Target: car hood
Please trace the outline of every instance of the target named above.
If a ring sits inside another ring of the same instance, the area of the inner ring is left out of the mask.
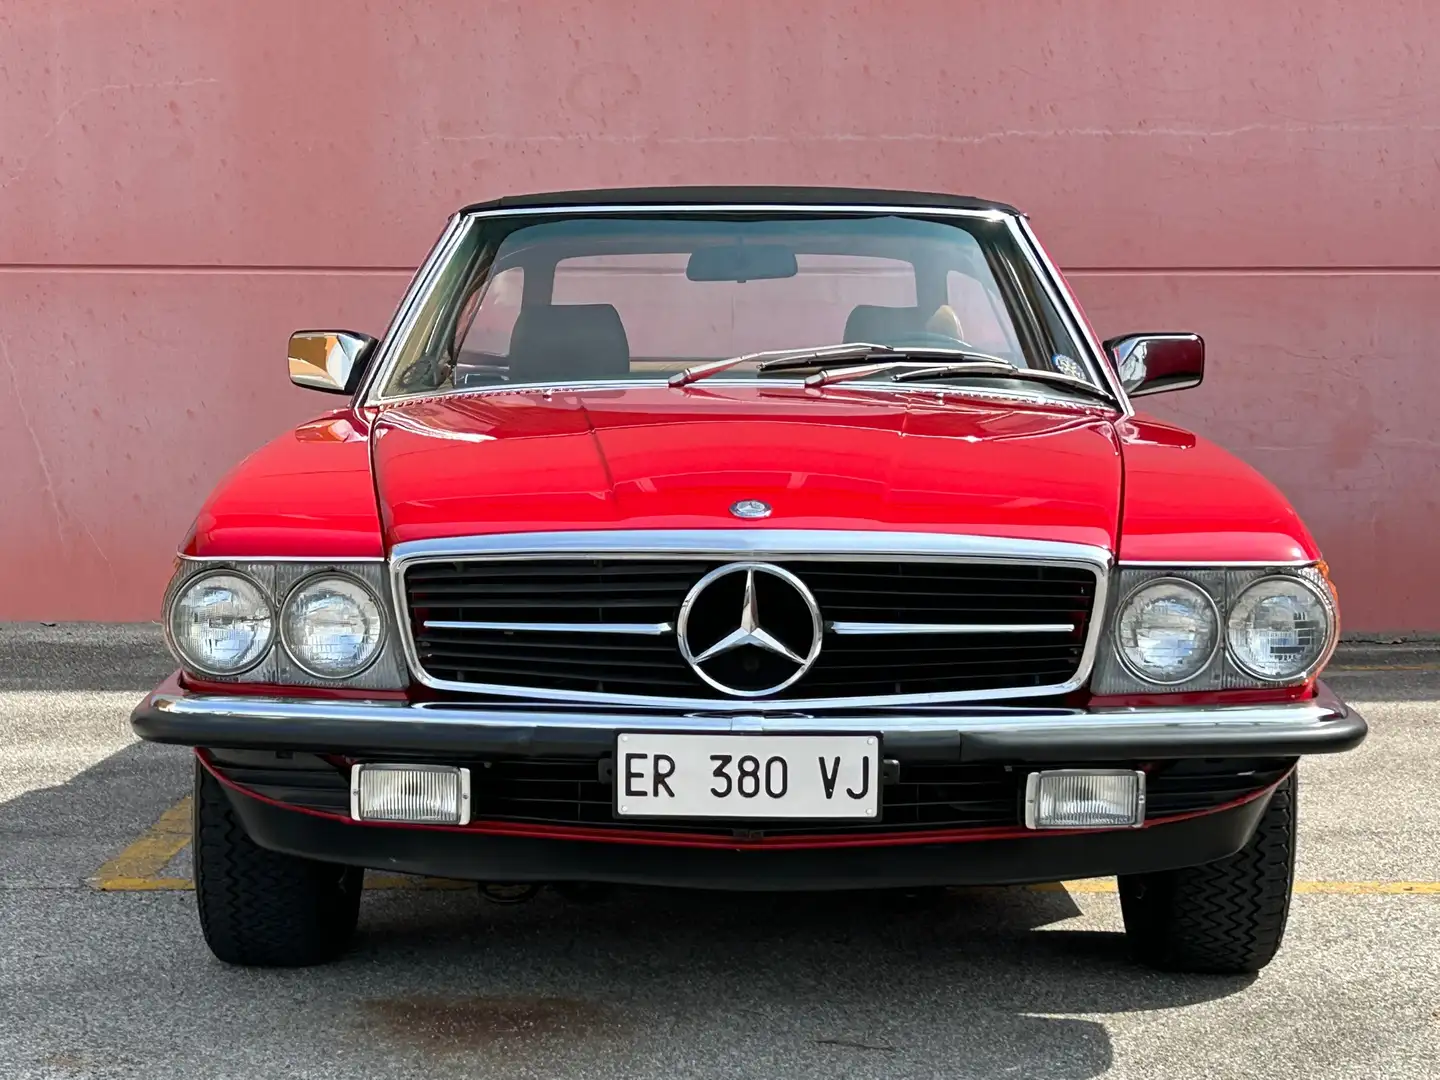
[[[1112,424],[1092,410],[950,395],[882,392],[837,387],[818,392],[792,387],[693,387],[683,390],[655,387],[606,390],[486,392],[425,399],[385,407],[376,417],[372,439],[376,485],[387,546],[419,539],[497,533],[623,528],[787,528],[937,531],[1076,542],[1115,549],[1122,467]],[[730,509],[739,500],[763,500],[773,511],[762,521],[739,520]]]

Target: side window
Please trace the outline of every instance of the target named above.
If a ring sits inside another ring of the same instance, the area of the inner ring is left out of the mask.
[[[1020,357],[1021,350],[1014,334],[1010,318],[997,291],[971,276],[952,269],[947,275],[947,298],[960,323],[965,341],[978,350],[1006,357]]]
[[[490,279],[487,286],[477,291],[466,303],[469,312],[462,311],[458,326],[465,327],[467,318],[470,324],[464,331],[459,350],[461,362],[473,363],[486,356],[508,357],[511,335],[520,310],[524,283],[524,269],[513,265]]]

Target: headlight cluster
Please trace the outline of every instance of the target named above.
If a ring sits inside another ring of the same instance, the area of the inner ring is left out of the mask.
[[[320,678],[344,678],[358,673],[370,664],[378,653],[383,634],[384,620],[378,603],[365,587],[352,579],[323,575],[304,582],[291,593],[285,604],[281,622],[281,641],[292,659],[303,669]]]
[[[206,674],[226,676],[238,674],[255,665],[269,650],[273,636],[274,619],[269,603],[261,589],[250,579],[229,573],[221,572],[202,576],[182,592],[173,603],[170,618],[171,639],[182,658],[189,661],[194,670]]]
[[[1333,648],[1337,619],[1328,583],[1314,568],[1178,570],[1122,569],[1118,599],[1110,624],[1112,649],[1100,657],[1094,689],[1100,694],[1141,690],[1196,690],[1281,685],[1301,682],[1316,673]]]
[[[172,587],[167,607],[168,638],[184,669],[209,677],[280,683],[325,684],[343,680],[368,687],[402,685],[398,661],[392,657],[381,672],[370,673],[382,656],[392,653],[383,604],[383,571],[379,564],[339,568],[290,563],[224,564],[214,568],[186,562]]]

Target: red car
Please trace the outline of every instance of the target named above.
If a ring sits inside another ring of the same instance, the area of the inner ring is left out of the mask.
[[[459,211],[420,269],[382,341],[340,330],[296,333],[288,353],[292,381],[345,400],[244,460],[213,492],[184,541],[163,616],[180,669],[134,711],[141,737],[196,747],[194,861],[201,924],[213,953],[230,963],[291,966],[337,957],[353,934],[364,867],[475,880],[492,889],[602,881],[743,890],[919,888],[1117,875],[1126,928],[1140,961],[1177,970],[1256,971],[1281,943],[1294,871],[1297,758],[1356,747],[1367,725],[1318,680],[1339,633],[1335,592],[1315,543],[1285,499],[1252,469],[1187,430],[1134,413],[1132,398],[1200,383],[1204,343],[1192,333],[1144,333],[1100,343],[1021,213],[1002,203],[869,189],[630,189],[505,198]]]

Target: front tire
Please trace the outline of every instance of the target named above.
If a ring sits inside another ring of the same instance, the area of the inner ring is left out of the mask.
[[[364,870],[305,859],[261,848],[248,837],[221,785],[197,759],[195,766],[193,813],[194,878],[201,926],[207,944],[216,957],[228,964],[265,967],[307,966],[334,960],[346,949],[357,923]]]
[[[1119,876],[1118,884],[1125,927],[1135,958],[1151,966],[1170,971],[1237,974],[1258,972],[1271,961],[1283,940],[1293,886],[1296,839],[1297,775],[1293,772],[1274,791],[1249,843],[1235,854],[1210,864],[1162,872]]]

